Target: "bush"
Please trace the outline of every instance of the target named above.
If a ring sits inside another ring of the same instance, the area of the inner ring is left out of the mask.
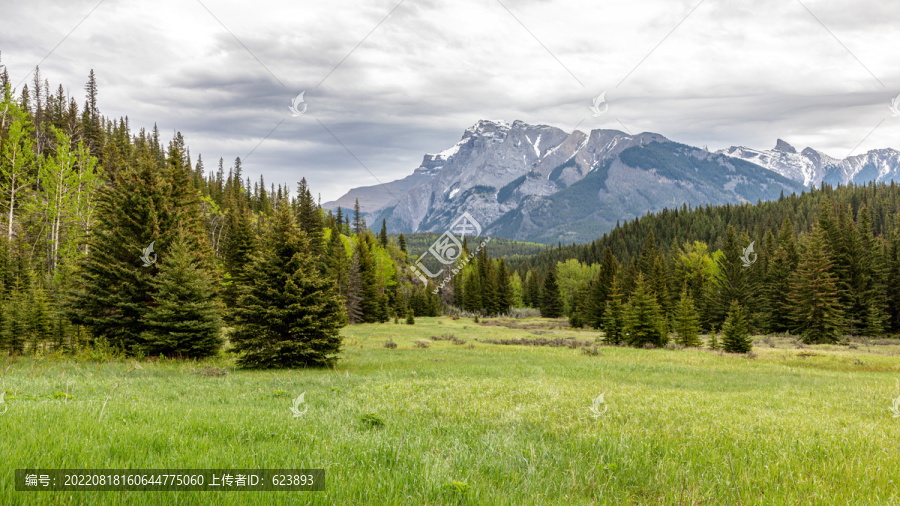
[[[392,339],[387,341],[382,345],[386,348],[389,349],[393,349],[397,348],[397,344],[396,344]]]
[[[377,414],[373,413],[367,413],[360,416],[359,419],[360,423],[366,428],[376,428],[381,427],[385,425],[385,421],[382,417]]]
[[[426,340],[422,339],[424,340],[419,340],[414,343],[415,346],[419,348],[428,348],[431,343],[430,341]]]
[[[508,316],[515,319],[534,318],[540,316],[540,311],[536,308],[524,307],[519,307],[515,308],[510,308],[508,312]]]
[[[406,320],[406,324],[411,325],[415,324],[415,320],[413,311],[411,310],[410,309],[407,313]]]

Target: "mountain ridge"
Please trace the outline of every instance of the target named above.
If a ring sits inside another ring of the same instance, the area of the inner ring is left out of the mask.
[[[619,222],[666,208],[774,199],[784,193],[800,192],[811,184],[836,181],[853,182],[869,177],[885,179],[900,170],[900,153],[889,148],[839,160],[809,147],[799,151],[787,142],[779,138],[774,149],[764,150],[735,146],[714,152],[672,141],[660,134],[649,132],[630,134],[618,130],[600,129],[567,132],[552,126],[482,119],[466,129],[458,142],[441,152],[425,154],[421,164],[409,176],[384,185],[355,188],[337,200],[323,204],[324,208],[350,207],[357,197],[372,226],[384,219],[392,232],[441,232],[465,211],[480,223],[484,233],[512,239],[549,243],[594,240]]]

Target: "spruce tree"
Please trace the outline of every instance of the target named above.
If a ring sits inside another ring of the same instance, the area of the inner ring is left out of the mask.
[[[603,316],[607,304],[616,275],[618,265],[611,250],[608,246],[605,251],[603,260],[601,264],[600,270],[590,285],[589,300],[585,308],[587,316],[587,321],[593,328],[601,328]]]
[[[407,254],[407,244],[405,236],[401,233],[398,238],[398,242],[400,251],[404,254]]]
[[[540,311],[542,317],[549,318],[558,318],[563,316],[564,310],[562,299],[555,270],[551,269],[546,276],[542,293]]]
[[[624,336],[623,330],[624,324],[624,308],[622,302],[622,296],[618,277],[614,277],[612,284],[600,324],[600,328],[604,333],[604,343],[617,345],[623,342]]]
[[[382,247],[386,248],[388,244],[388,236],[386,226],[386,221],[384,218],[382,221],[382,226],[379,235],[379,241]]]
[[[379,286],[377,268],[371,252],[369,241],[371,237],[370,233],[365,233],[357,237],[356,248],[360,286],[360,306],[362,321],[368,323],[379,322],[383,321],[381,296]]]
[[[676,342],[682,346],[691,347],[700,347],[699,333],[700,329],[699,320],[699,315],[695,307],[693,299],[690,295],[685,284],[680,299],[675,310],[673,329],[677,335]]]
[[[353,233],[357,235],[361,235],[367,228],[366,222],[364,217],[361,212],[358,199],[355,199],[354,207],[353,222]]]
[[[749,324],[749,319],[744,309],[739,305],[737,301],[733,301],[730,307],[723,325],[722,330],[723,336],[721,345],[723,350],[730,353],[746,353],[752,350],[752,341],[750,337]]]
[[[298,184],[298,197],[297,202],[298,206],[297,215],[298,222],[301,230],[306,233],[310,251],[316,258],[320,256],[323,250],[323,225],[318,206],[314,200],[304,177]]]
[[[510,276],[506,266],[505,260],[501,258],[498,263],[497,273],[496,277],[497,281],[496,298],[496,312],[502,315],[508,313],[512,303],[512,289]]]
[[[168,157],[161,167],[152,147],[140,142],[136,147],[135,162],[117,173],[112,181],[98,191],[95,231],[91,236],[90,254],[85,258],[76,287],[72,290],[67,308],[72,322],[86,327],[94,337],[106,340],[109,345],[127,352],[134,352],[142,343],[142,335],[147,329],[144,319],[147,310],[154,304],[151,280],[160,267],[152,260],[165,258],[177,234],[184,232],[192,256],[200,269],[212,271],[210,250],[201,208],[201,201],[182,157],[179,144],[173,140]],[[142,253],[153,242],[155,253],[148,255],[149,265],[141,259]]]
[[[736,230],[733,226],[729,225],[726,230],[725,238],[721,256],[717,260],[718,267],[714,277],[714,290],[710,292],[711,300],[711,308],[715,313],[713,317],[715,323],[722,322],[733,301],[737,301],[742,307],[750,307],[753,295],[753,288],[749,278],[749,274],[741,258],[744,249],[740,246]]]
[[[151,281],[154,303],[142,318],[147,330],[142,335],[140,350],[149,355],[162,355],[170,357],[201,358],[217,354],[222,344],[222,329],[221,310],[210,273],[198,266],[192,256],[187,242],[182,238],[173,243],[167,255],[160,261],[159,272]]]
[[[842,309],[839,304],[839,292],[831,268],[831,261],[826,250],[824,232],[821,228],[815,228],[808,238],[803,258],[792,279],[789,298],[790,310],[794,320],[794,329],[801,335],[801,339],[807,343],[829,343],[836,342],[841,334],[843,319]]]
[[[286,202],[281,201],[266,237],[266,242],[251,264],[247,284],[235,313],[235,328],[230,338],[236,352],[242,353],[237,361],[242,367],[259,368],[326,366],[334,362],[341,347],[340,328],[342,324],[341,301],[332,282],[321,275],[309,252],[305,233],[299,232]]]
[[[628,344],[635,347],[641,347],[649,343],[657,347],[661,347],[665,345],[668,339],[665,333],[659,306],[655,295],[647,289],[643,275],[639,273],[635,288],[631,298],[625,306],[623,331]]]

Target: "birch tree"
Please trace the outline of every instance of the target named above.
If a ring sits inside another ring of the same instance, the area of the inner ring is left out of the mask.
[[[7,239],[12,240],[17,199],[21,200],[22,192],[33,183],[33,168],[35,160],[32,136],[32,127],[26,112],[15,102],[7,85],[4,91],[4,98],[0,107],[4,112],[4,120],[9,123],[7,134],[0,142],[0,187],[7,210]]]

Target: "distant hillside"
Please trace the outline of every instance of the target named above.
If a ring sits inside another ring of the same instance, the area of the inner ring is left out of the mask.
[[[534,255],[548,249],[548,245],[536,243],[519,241],[496,237],[491,239],[487,247],[491,257],[496,258],[515,259]],[[437,233],[413,233],[404,235],[409,255],[416,258],[429,248],[441,235]],[[477,247],[477,241],[468,244],[471,250]],[[392,241],[396,241],[398,236],[392,235]]]
[[[874,183],[833,187],[826,184],[798,195],[788,195],[773,201],[751,204],[692,207],[685,205],[675,210],[665,210],[625,222],[591,243],[570,245],[549,249],[530,257],[515,258],[510,261],[510,267],[523,272],[531,268],[544,272],[557,262],[572,259],[591,264],[602,261],[604,250],[609,247],[617,258],[629,258],[640,251],[651,230],[660,249],[666,251],[685,242],[702,241],[709,244],[711,250],[720,249],[728,224],[740,231],[745,231],[759,246],[767,231],[776,233],[783,219],[789,217],[796,233],[808,232],[816,221],[819,204],[827,196],[832,203],[848,207],[854,219],[863,204],[868,208],[874,235],[888,237],[896,231],[900,209],[900,186],[893,182],[887,183]]]

